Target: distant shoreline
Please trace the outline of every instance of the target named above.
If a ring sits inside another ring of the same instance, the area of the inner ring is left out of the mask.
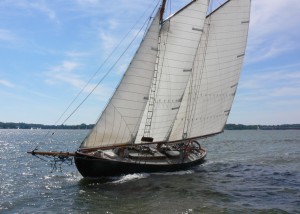
[[[7,123],[1,122],[0,123],[0,129],[92,129],[94,126],[94,124],[83,124],[85,123],[78,125],[51,125],[37,124],[21,123],[5,122]],[[300,124],[292,124],[272,125],[253,125],[233,124],[226,124],[225,126],[225,130],[300,130]]]
[[[225,126],[225,130],[300,130],[300,124],[291,124],[273,125],[252,125],[234,124],[226,124]]]
[[[9,123],[0,122],[0,129],[92,129],[94,125],[95,124],[91,124],[69,125],[53,125],[35,124],[23,123],[19,123],[7,122]]]

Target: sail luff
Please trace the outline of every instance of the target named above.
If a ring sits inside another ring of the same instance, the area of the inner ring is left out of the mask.
[[[250,15],[250,0],[231,0],[226,2],[219,8],[206,17],[206,22],[204,30],[204,35],[199,49],[197,55],[196,66],[192,69],[196,73],[188,84],[191,90],[187,90],[183,98],[183,102],[179,110],[175,124],[171,134],[170,140],[174,140],[182,138],[180,131],[185,129],[186,134],[188,138],[215,133],[222,131],[227,120],[232,104],[240,74],[244,57],[248,31]],[[189,103],[188,97],[189,92],[192,96]],[[188,124],[185,127],[184,123]]]
[[[142,41],[138,50],[133,58],[116,90],[94,127],[81,146],[85,148],[93,147],[110,146],[116,144],[131,144],[138,129],[143,112],[147,102],[147,97],[149,93],[150,87],[152,81],[154,68],[157,55],[157,48],[159,29],[159,12],[158,10]]]

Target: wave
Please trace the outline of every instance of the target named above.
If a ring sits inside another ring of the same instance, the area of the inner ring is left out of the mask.
[[[157,175],[167,175],[165,176],[174,175],[183,175],[192,174],[196,172],[193,170],[184,170],[182,171],[168,172],[164,172],[152,173],[150,174]]]
[[[149,177],[151,175],[148,173],[136,173],[134,174],[130,174],[119,177],[115,177],[118,179],[109,183],[118,184],[123,183],[135,180],[137,180]]]

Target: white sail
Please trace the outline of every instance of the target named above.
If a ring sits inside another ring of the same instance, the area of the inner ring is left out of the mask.
[[[208,6],[208,0],[199,0],[192,2],[164,22],[160,36],[160,42],[158,60],[157,75],[155,80],[153,81],[158,83],[153,85],[155,103],[152,107],[147,106],[141,123],[140,129],[136,138],[135,144],[141,143],[141,138],[143,137],[148,126],[149,132],[147,137],[152,137],[156,141],[162,141],[167,139],[176,116],[192,69],[193,62],[201,37]]]
[[[205,28],[204,31],[193,69],[193,74],[189,82],[169,140],[176,140],[184,138],[191,138],[209,135],[221,132],[227,120],[236,91],[245,53],[250,15],[250,0],[229,0],[206,18]]]
[[[126,144],[131,143],[138,130],[139,125],[146,105],[149,92],[153,77],[155,64],[157,56],[157,49],[159,29],[159,13],[158,11],[136,53],[114,94],[89,135],[84,141],[81,147],[92,147],[107,146],[117,144]]]

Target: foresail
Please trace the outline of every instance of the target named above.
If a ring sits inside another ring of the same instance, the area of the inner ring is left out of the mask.
[[[147,137],[152,137],[156,141],[162,141],[167,139],[171,130],[170,128],[175,120],[189,77],[192,71],[193,62],[198,46],[199,46],[202,33],[208,5],[208,0],[198,0],[192,2],[177,13],[164,22],[161,30],[159,51],[157,63],[158,63],[157,74],[157,83],[152,88],[155,92],[155,102],[153,109],[149,108],[149,103],[145,110],[141,125],[135,142],[136,144],[141,143],[141,139],[145,133],[145,127],[148,126],[150,130]],[[150,113],[151,118],[148,117]]]
[[[236,91],[245,53],[250,15],[250,0],[230,0],[225,3],[219,8],[206,18],[205,27],[200,46],[193,69],[194,73],[189,81],[187,88],[169,140],[176,140],[184,138],[191,138],[203,136],[221,132],[227,120]]]
[[[84,141],[81,147],[95,147],[125,144],[132,143],[133,139],[136,135],[146,104],[154,72],[154,69],[157,56],[157,49],[159,29],[159,12],[157,12],[136,54],[132,60],[119,85],[114,94],[89,135]]]

